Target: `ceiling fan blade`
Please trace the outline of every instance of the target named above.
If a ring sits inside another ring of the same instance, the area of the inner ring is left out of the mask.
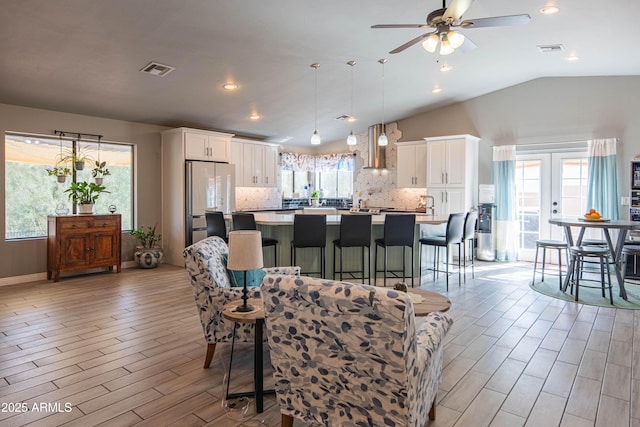
[[[485,27],[506,26],[523,25],[529,23],[531,17],[527,14],[522,14],[520,15],[514,15],[493,17],[474,19],[468,19],[455,26],[458,26],[464,28],[480,28]]]
[[[474,0],[452,0],[450,4],[442,17],[446,20],[456,21],[460,19],[461,17],[467,10],[470,7]]]
[[[426,23],[422,24],[383,24],[373,25],[369,28],[375,29],[394,28],[425,28],[430,27],[430,25]]]
[[[477,45],[471,40],[466,36],[465,35],[465,39],[463,43],[457,50],[461,51],[462,52],[469,52],[476,49]]]
[[[433,32],[429,32],[421,35],[411,40],[404,44],[389,52],[391,54],[395,54],[401,52],[423,40],[432,34],[433,34]]]

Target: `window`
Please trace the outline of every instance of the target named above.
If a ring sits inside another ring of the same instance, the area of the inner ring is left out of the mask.
[[[322,191],[321,198],[351,198],[353,191],[353,180],[354,158],[352,153],[324,155],[313,155],[290,153],[281,153],[281,174],[282,190],[285,198],[302,198],[310,196],[310,190],[318,189]]]
[[[47,233],[47,215],[55,214],[56,206],[66,207],[73,213],[72,203],[65,192],[71,181],[93,181],[92,171],[98,159],[105,162],[110,174],[104,178],[103,184],[109,192],[101,194],[93,210],[99,213],[107,213],[110,205],[115,205],[118,213],[122,215],[122,230],[132,229],[133,219],[133,145],[101,142],[99,151],[97,141],[73,141],[67,138],[6,133],[5,138],[5,239],[9,240],[46,237]],[[47,170],[56,166],[69,168],[70,174],[64,183],[58,183],[56,177],[48,175]],[[86,156],[84,168],[79,171],[72,167],[73,156],[80,158]]]

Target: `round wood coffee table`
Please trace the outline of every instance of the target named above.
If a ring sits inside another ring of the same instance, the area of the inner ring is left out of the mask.
[[[425,316],[432,312],[447,312],[451,306],[450,300],[444,296],[438,293],[422,289],[410,288],[408,291],[409,294],[415,294],[424,298],[424,300],[420,302],[414,302],[414,308],[415,316]]]

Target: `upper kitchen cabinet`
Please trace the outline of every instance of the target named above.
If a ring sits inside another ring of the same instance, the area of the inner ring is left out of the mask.
[[[194,129],[180,128],[183,134],[184,142],[184,154],[186,160],[198,160],[222,162],[230,162],[230,143],[233,135],[224,133],[196,130]]]
[[[426,185],[428,194],[434,196],[437,213],[444,215],[459,212],[466,212],[477,204],[478,174],[478,150],[479,138],[469,135],[455,135],[429,138],[425,138],[427,147],[426,162]]]
[[[396,143],[397,151],[397,188],[426,188],[426,175],[425,171],[427,162],[427,143],[423,141],[406,142]]]
[[[236,185],[240,187],[277,187],[278,163],[278,149],[277,145],[264,143],[248,140],[244,140],[237,138],[233,138],[231,146],[231,163],[236,164]]]

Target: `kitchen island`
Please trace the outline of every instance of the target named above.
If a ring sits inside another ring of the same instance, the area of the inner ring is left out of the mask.
[[[293,223],[295,214],[288,213],[284,214],[278,213],[256,212],[254,216],[259,229],[264,237],[274,238],[278,240],[278,259],[280,265],[289,265],[291,257],[290,243],[293,238]],[[415,286],[419,286],[420,268],[420,246],[418,241],[420,237],[432,234],[445,233],[447,218],[417,212],[416,217],[416,227],[414,248]],[[339,238],[339,227],[341,215],[327,215],[326,278],[332,278],[333,266],[333,241]],[[320,271],[319,264],[319,251],[315,249],[298,250],[297,263],[303,267],[302,275],[307,271]],[[372,235],[370,256],[371,268],[373,274],[375,250],[375,239],[382,238],[385,213],[377,215],[372,215]],[[360,260],[360,249],[346,248],[344,255],[344,271],[359,269]],[[388,249],[388,268],[394,270],[402,268],[402,249],[398,247]],[[272,251],[265,251],[265,265],[273,265]],[[400,280],[388,279],[386,284],[389,286]],[[351,279],[346,275],[343,280],[352,281],[360,281]],[[382,266],[382,254],[380,254],[378,264]],[[407,259],[407,267],[411,266],[411,260]],[[424,256],[425,260],[432,258],[429,256]],[[410,276],[406,281],[410,286]],[[407,258],[410,252],[406,250]]]

